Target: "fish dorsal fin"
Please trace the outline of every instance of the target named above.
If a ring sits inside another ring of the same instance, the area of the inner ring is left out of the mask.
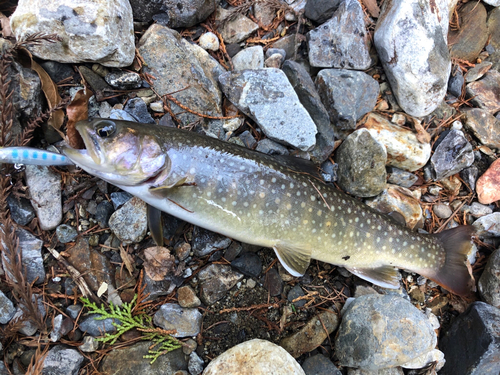
[[[280,164],[287,168],[299,173],[304,174],[310,175],[316,178],[322,179],[318,171],[317,167],[312,161],[288,155],[276,155],[272,157],[277,160]]]
[[[404,216],[399,212],[395,211],[392,211],[386,214],[386,215],[389,219],[390,220],[396,224],[404,226],[406,226],[406,220]]]
[[[278,258],[285,269],[292,275],[296,277],[300,277],[304,275],[310,263],[312,250],[310,248],[308,249],[297,247],[293,245],[282,243],[278,243],[274,248]]]
[[[147,207],[147,220],[149,229],[152,237],[157,246],[164,247],[162,218],[162,214],[160,210],[148,204]]]
[[[396,289],[400,287],[400,275],[397,269],[393,267],[389,266],[384,266],[376,268],[366,268],[346,267],[346,269],[355,275],[363,279],[381,287],[393,289]]]

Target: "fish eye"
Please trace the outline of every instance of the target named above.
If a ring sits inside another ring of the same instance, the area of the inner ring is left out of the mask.
[[[116,125],[113,121],[105,120],[104,120],[97,123],[94,128],[98,136],[102,138],[106,138],[112,135],[113,135],[116,130]]]

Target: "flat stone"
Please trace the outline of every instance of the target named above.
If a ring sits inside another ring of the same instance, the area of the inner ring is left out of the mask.
[[[452,214],[453,212],[449,206],[449,205],[444,204],[442,203],[438,203],[433,206],[433,211],[435,215],[439,218],[445,219],[449,218]]]
[[[186,285],[178,289],[178,302],[181,307],[188,308],[192,308],[197,307],[201,305],[201,300],[197,297],[195,292],[190,286]]]
[[[16,310],[13,304],[5,295],[1,290],[0,293],[0,324],[7,324],[13,317],[16,312]]]
[[[198,273],[200,287],[201,299],[207,306],[211,306],[217,301],[223,298],[231,288],[235,286],[237,282],[241,280],[244,276],[240,273],[232,270],[230,266],[218,264],[211,264]]]
[[[379,92],[379,85],[377,81],[370,76],[363,72],[353,71],[341,69],[323,69],[318,74],[315,82],[317,89],[322,101],[330,116],[330,120],[339,128],[345,130],[355,129],[357,121],[362,118],[365,114],[373,110],[375,106]]]
[[[192,352],[189,357],[188,366],[189,374],[192,375],[198,375],[202,373],[203,371],[204,365],[204,361],[195,353],[197,352]]]
[[[416,0],[389,3],[382,12],[378,20],[374,36],[374,43],[393,92],[400,106],[406,113],[417,117],[424,116],[432,112],[442,101],[446,93],[448,79],[451,67],[451,62],[445,37],[446,33],[440,21],[445,18],[443,23],[447,24],[448,9],[439,9],[439,4],[433,3],[422,3]]]
[[[500,249],[496,249],[490,256],[478,283],[478,287],[482,300],[495,307],[500,309]]]
[[[153,20],[173,28],[184,28],[191,27],[205,20],[208,16],[214,12],[220,1],[220,0],[211,1],[201,0],[196,0],[180,3],[176,1],[168,0],[159,1],[161,5],[160,9],[162,12],[157,12],[152,16]],[[148,23],[151,19],[146,19]],[[154,0],[154,3],[159,2]]]
[[[176,330],[176,333],[171,335],[175,337],[181,337],[196,336],[200,331],[202,316],[200,312],[196,309],[184,308],[177,304],[167,303],[161,306],[159,310],[155,314],[153,320],[154,324],[166,330]]]
[[[332,16],[339,6],[342,1],[340,0],[308,0],[304,9],[304,15],[308,18],[320,24],[328,20]]]
[[[84,356],[75,349],[69,348],[63,345],[56,345],[48,351],[47,355],[43,361],[43,365],[41,374],[46,375],[77,375],[84,360]]]
[[[155,343],[148,341],[137,343],[133,345],[122,348],[112,350],[104,357],[99,369],[101,373],[112,375],[129,375],[146,374],[150,375],[183,374],[183,370],[187,370],[187,358],[183,353],[182,349],[177,349],[161,355],[152,365],[151,359],[143,357],[148,354],[149,348]]]
[[[497,52],[500,51],[500,8],[497,7],[491,11],[488,17],[487,26],[488,24],[488,30],[490,34],[490,40],[489,42],[491,46],[495,48]]]
[[[479,2],[478,4],[469,3],[460,8],[458,15],[458,22],[461,27],[457,30],[451,29],[449,33],[448,42],[450,46],[450,52],[452,57],[469,61],[474,62],[484,47],[488,38],[488,28],[486,23],[487,17],[487,13],[483,4]]]
[[[470,69],[467,73],[465,77],[466,82],[469,83],[477,80],[484,76],[485,73],[491,68],[493,64],[490,62],[486,61],[479,64],[476,64],[476,66]]]
[[[115,333],[117,329],[113,323],[121,325],[121,322],[117,319],[110,318],[100,319],[103,316],[99,314],[91,314],[79,321],[79,329],[83,332],[95,337],[104,336],[105,333]]]
[[[422,142],[418,140],[417,134],[409,130],[392,123],[382,116],[374,112],[370,112],[359,125],[367,129],[374,138],[385,146],[387,153],[387,165],[391,166],[412,172],[422,168],[427,162],[431,155],[431,147],[429,142]]]
[[[440,339],[440,349],[445,353],[446,363],[439,374],[446,375],[469,375],[496,374],[500,372],[500,363],[498,359],[500,356],[500,336],[498,333],[498,328],[500,324],[500,310],[483,302],[473,302],[466,311],[455,319],[449,329]]]
[[[466,139],[462,131],[453,129],[448,133],[437,147],[431,159],[431,163],[435,171],[437,181],[442,180],[459,172],[467,167],[471,166],[474,161],[474,155],[471,144]]]
[[[138,98],[133,98],[128,100],[126,105],[124,109],[127,112],[135,118],[137,122],[143,123],[156,124],[155,120],[152,117],[149,113],[147,105],[145,101],[141,98],[137,97]]]
[[[273,155],[287,155],[289,154],[288,149],[284,146],[267,138],[266,138],[259,141],[255,149],[255,150],[266,154]]]
[[[305,296],[304,292],[299,284],[297,284],[288,292],[287,299],[290,303],[294,304],[294,306],[299,308],[304,306],[306,304],[306,300],[304,299],[298,299],[299,298]],[[299,300],[295,301],[294,300],[296,299],[297,299]]]
[[[277,345],[267,341],[258,339],[253,339],[234,346],[211,361],[202,375],[241,374],[243,369],[249,374],[297,375],[305,375],[304,371],[291,355],[287,353],[284,349]]]
[[[78,235],[78,233],[75,228],[69,225],[65,224],[60,224],[56,229],[56,234],[60,243],[66,243],[74,241]]]
[[[256,70],[249,70],[241,72],[228,72],[218,76],[223,91],[231,102],[247,115],[254,119],[266,135],[273,140],[289,145],[307,152],[315,146],[316,126],[309,114],[300,102],[298,97],[283,71],[273,68]]]
[[[465,127],[473,133],[475,137],[479,139],[482,144],[493,149],[500,149],[500,120],[497,119],[486,110],[477,108],[465,111]]]
[[[337,9],[329,20],[308,33],[308,41],[309,59],[310,65],[314,67],[351,69],[358,70],[364,70],[370,67],[372,60],[369,52],[371,43],[368,33],[366,32],[365,17],[361,4],[356,0],[347,0],[340,3]]]
[[[385,148],[382,144],[372,137],[369,131],[365,129],[359,129],[347,137],[336,152],[335,160],[339,163],[338,174],[338,185],[345,191],[356,196],[363,197],[372,197],[382,192],[386,185],[386,171],[385,166],[387,159],[387,153]]]
[[[29,189],[31,198],[31,202],[38,218],[41,230],[50,230],[55,229],[62,219],[61,179],[61,176],[51,171],[48,167],[32,165],[26,165],[25,169],[26,183]]]
[[[498,88],[500,85],[500,73],[495,70],[490,70],[485,74],[483,78],[477,81],[469,83],[466,87],[467,96],[474,98],[470,101],[477,106],[487,111],[493,115],[500,110],[500,91]]]
[[[231,243],[231,239],[216,233],[207,230],[200,227],[195,226],[193,232],[193,236],[192,247],[194,254],[198,257],[203,257],[207,255],[216,250],[225,249],[229,247]]]
[[[241,14],[237,14],[235,17],[229,18],[231,11],[218,7],[216,15],[216,21],[222,25],[220,32],[226,44],[234,43],[238,43],[246,39],[254,32],[259,29],[258,25],[245,16]]]
[[[59,0],[20,1],[11,19],[11,27],[17,40],[21,40],[29,34],[41,33],[58,35],[61,40],[53,43],[41,43],[28,46],[33,55],[42,59],[66,63],[97,62],[105,66],[116,67],[122,67],[130,65],[133,61],[135,54],[135,48],[132,10],[129,1],[116,0],[111,2],[100,0],[87,3],[83,6],[80,2],[71,2]]]
[[[471,190],[475,190],[476,188],[476,181],[479,173],[478,169],[475,165],[471,165],[470,167],[464,169],[460,172],[460,176],[463,180],[470,188]]]
[[[478,195],[478,199],[480,203],[485,204],[489,204],[500,200],[500,159],[496,159],[490,166],[484,174],[477,180],[476,187],[476,191]]]
[[[284,59],[283,56],[280,54],[276,53],[265,60],[264,65],[267,68],[281,68]]]
[[[241,255],[231,262],[231,266],[235,268],[240,272],[245,275],[252,277],[257,277],[261,274],[262,270],[262,261],[258,255],[250,252],[246,252]]]
[[[368,370],[376,370],[388,367],[395,367],[410,361],[434,349],[437,343],[436,334],[427,317],[408,301],[398,296],[369,294],[356,298],[347,308],[344,312],[335,343],[335,353],[341,366],[362,368]]]
[[[121,241],[126,244],[137,243],[143,239],[147,232],[147,224],[146,203],[137,197],[134,197],[128,201],[119,209],[112,214],[109,220],[109,226],[114,235]]]
[[[271,296],[280,296],[283,290],[283,282],[278,272],[275,268],[271,268],[266,274],[265,277],[264,286],[269,292]]]
[[[490,237],[492,236],[496,237],[500,237],[500,212],[494,212],[494,213],[487,215],[481,217],[475,221],[474,221],[473,225],[476,229],[476,234],[480,236]]]
[[[79,350],[86,353],[91,353],[97,351],[99,347],[99,340],[91,336],[86,336],[84,337],[83,338],[83,343],[80,347],[79,345]]]
[[[473,202],[470,207],[469,209],[469,213],[474,217],[478,218],[492,213],[493,212],[491,208],[487,206],[481,204],[477,202]]]
[[[244,49],[236,54],[232,59],[234,70],[256,69],[260,69],[264,68],[264,54],[262,46],[252,46]]]
[[[303,354],[311,351],[318,347],[332,332],[336,330],[339,324],[339,319],[336,313],[327,310],[320,313],[309,321],[296,333],[281,340],[280,345],[295,358],[296,358]]]
[[[387,170],[389,175],[388,176],[388,183],[401,186],[401,187],[408,188],[414,185],[418,178],[415,174],[393,167],[389,167]]]
[[[7,201],[11,217],[16,223],[22,226],[28,225],[31,221],[31,220],[35,218],[35,212],[29,200],[22,198],[17,199],[11,195],[7,196]]]
[[[307,358],[302,365],[302,367],[306,375],[316,375],[325,374],[332,375],[342,375],[341,371],[325,356],[321,354],[317,354]]]

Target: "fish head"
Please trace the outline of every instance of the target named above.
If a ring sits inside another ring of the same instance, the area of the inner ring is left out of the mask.
[[[137,185],[154,178],[160,173],[169,168],[170,160],[155,136],[153,131],[143,124],[111,119],[92,119],[76,122],[75,127],[85,143],[85,149],[77,149],[67,146],[63,150],[67,157],[77,165],[89,173],[116,185],[130,186]]]

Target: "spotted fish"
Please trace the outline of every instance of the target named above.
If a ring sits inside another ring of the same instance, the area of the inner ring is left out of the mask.
[[[461,295],[469,294],[471,278],[466,265],[466,254],[470,247],[471,226],[462,226],[433,235],[419,234],[408,229],[344,193],[324,184],[295,164],[212,138],[180,129],[115,120],[97,119],[77,123],[76,127],[84,141],[87,149],[79,150],[68,147],[62,150],[74,163],[91,174],[99,177],[140,198],[152,206],[194,224],[246,243],[273,248],[282,264],[292,275],[299,276],[304,274],[312,259],[345,267],[353,273],[380,286],[392,288],[399,287],[398,268],[418,273],[433,280],[452,292]]]

